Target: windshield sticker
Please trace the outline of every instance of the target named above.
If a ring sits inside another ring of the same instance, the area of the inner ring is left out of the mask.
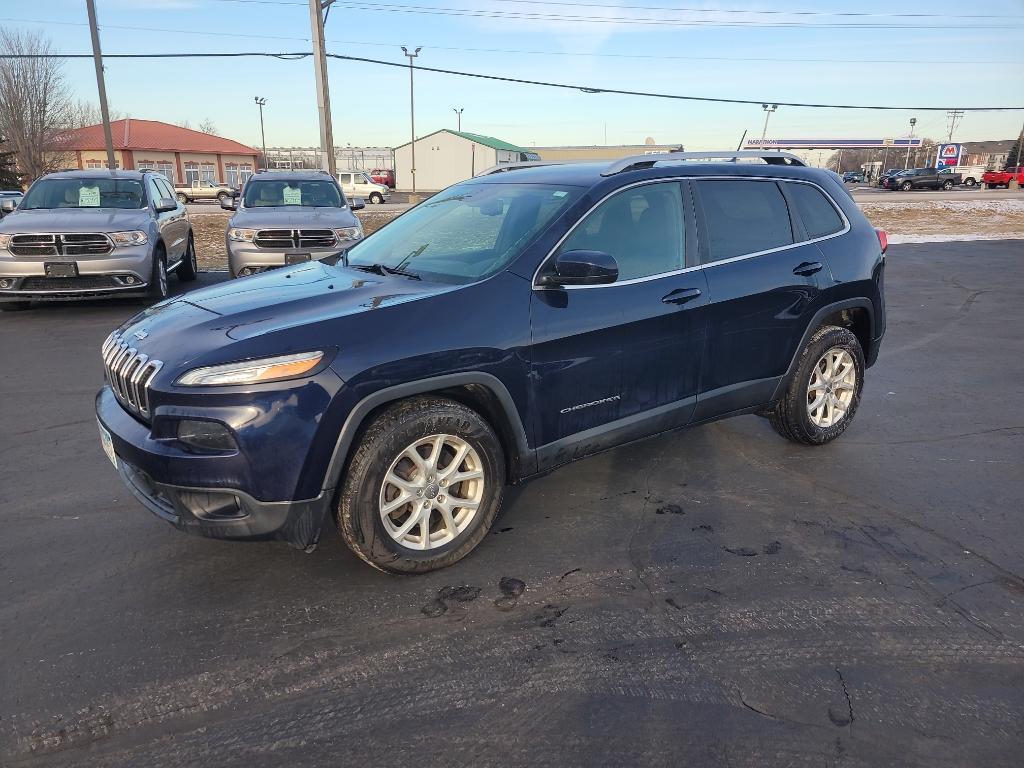
[[[556,191],[554,192],[553,193],[553,197],[560,198],[565,197],[568,193],[565,191]]]
[[[100,197],[100,190],[98,186],[88,187],[82,186],[79,190],[78,207],[100,207],[101,202]]]
[[[287,186],[283,190],[283,201],[285,205],[302,205],[302,194],[300,188]]]

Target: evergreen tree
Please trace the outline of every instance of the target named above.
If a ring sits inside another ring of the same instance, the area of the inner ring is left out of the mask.
[[[20,178],[15,165],[15,153],[12,151],[5,151],[4,146],[7,142],[5,139],[0,138],[0,189],[13,190],[21,188]]]
[[[1016,167],[1021,165],[1021,142],[1019,137],[1011,147],[1006,162],[1006,167]]]

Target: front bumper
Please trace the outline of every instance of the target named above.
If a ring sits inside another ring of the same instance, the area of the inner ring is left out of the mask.
[[[238,453],[214,454],[189,453],[173,440],[153,438],[150,427],[137,420],[120,406],[109,386],[105,386],[96,396],[96,414],[101,427],[110,434],[119,474],[133,495],[155,515],[182,531],[211,538],[242,540],[282,540],[301,550],[315,545],[334,494],[326,489],[310,499],[275,501],[262,500],[237,486],[230,478],[237,477],[239,467],[249,464],[247,458]],[[227,481],[218,484],[218,477]]]
[[[99,257],[66,257],[60,256],[38,257],[15,256],[8,251],[0,251],[0,300],[73,300],[119,296],[136,296],[145,295],[152,273],[152,261],[149,245],[117,248],[110,254]],[[76,262],[78,276],[58,278],[47,277],[45,264],[49,262]]]
[[[314,261],[334,254],[347,245],[346,241],[327,248],[311,248],[280,250],[261,248],[247,242],[236,241],[228,239],[226,243],[231,276],[236,277],[245,269],[257,272],[278,268],[305,261]]]

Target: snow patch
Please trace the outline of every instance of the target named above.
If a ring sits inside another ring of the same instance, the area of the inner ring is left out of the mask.
[[[998,234],[968,233],[945,234],[935,233],[916,235],[912,234],[908,235],[888,234],[888,244],[922,243],[935,242],[952,242],[982,240],[1024,240],[1024,231]]]

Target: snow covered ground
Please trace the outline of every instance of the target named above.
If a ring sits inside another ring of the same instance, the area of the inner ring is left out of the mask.
[[[891,243],[933,242],[977,240],[1024,239],[1024,198],[1020,199],[962,200],[863,201],[859,205],[873,225],[887,231]]]

